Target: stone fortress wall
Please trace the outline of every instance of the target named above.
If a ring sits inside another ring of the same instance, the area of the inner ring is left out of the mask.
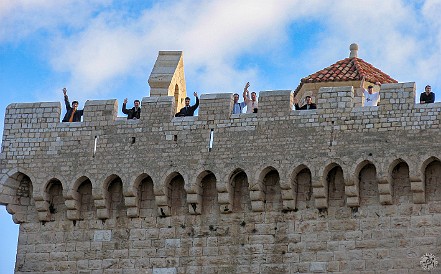
[[[308,273],[312,272],[379,273],[423,273],[419,260],[426,252],[441,257],[441,145],[439,141],[441,103],[425,105],[415,104],[415,83],[382,84],[380,107],[360,107],[355,104],[353,87],[320,88],[317,100],[318,110],[292,111],[292,91],[261,91],[259,97],[259,113],[232,115],[232,94],[201,94],[199,116],[174,118],[176,97],[164,96],[143,98],[141,120],[126,120],[117,118],[117,100],[86,101],[82,123],[60,123],[61,106],[59,102],[11,104],[6,111],[0,166],[0,201],[20,226],[16,266],[16,273]]]

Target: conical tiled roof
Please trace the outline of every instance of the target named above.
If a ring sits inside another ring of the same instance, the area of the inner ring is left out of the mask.
[[[334,82],[361,81],[364,76],[365,81],[373,83],[377,82],[384,83],[397,83],[397,81],[391,77],[375,67],[361,59],[356,57],[350,57],[339,61],[332,65],[306,77],[301,79],[300,83],[294,92],[295,96],[301,88],[305,83]]]

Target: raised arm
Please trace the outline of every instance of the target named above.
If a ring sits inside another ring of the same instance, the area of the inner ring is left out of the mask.
[[[244,88],[243,96],[244,100],[245,103],[247,103],[250,99],[251,101],[250,96],[248,89],[250,85],[250,84],[251,83],[247,82]]]
[[[199,101],[197,92],[194,92],[194,95],[196,99],[196,102],[194,106],[192,106],[193,110],[196,110],[197,109],[199,105]]]
[[[130,112],[126,109],[126,105],[128,100],[126,97],[123,102],[122,109],[122,111],[123,113],[128,115],[129,113]]]
[[[65,88],[63,88],[64,100],[67,111],[68,111],[72,108],[71,107],[68,97],[67,93],[67,89]]]

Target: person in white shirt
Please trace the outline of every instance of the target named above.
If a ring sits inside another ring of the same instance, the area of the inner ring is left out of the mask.
[[[258,104],[256,92],[251,92],[251,98],[249,93],[248,88],[250,85],[250,84],[248,81],[247,84],[245,86],[243,94],[244,100],[245,104],[246,102],[247,109],[246,113],[257,113],[258,109]]]
[[[377,106],[380,99],[380,93],[378,92],[373,93],[373,86],[371,85],[368,86],[368,90],[364,89],[363,86],[365,80],[363,77],[360,87],[362,89],[364,97],[364,105],[362,106]],[[381,87],[381,83],[380,82],[376,82],[375,85],[377,85]]]

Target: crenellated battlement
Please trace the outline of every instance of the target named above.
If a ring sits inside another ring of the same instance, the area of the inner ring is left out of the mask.
[[[406,122],[413,121],[415,125],[424,128],[426,124],[431,128],[436,120],[434,115],[438,115],[440,103],[428,104],[415,104],[415,83],[400,83],[396,84],[383,84],[380,95],[381,99],[378,107],[364,107],[354,104],[354,89],[350,87],[321,88],[317,98],[318,110],[302,111],[293,110],[293,96],[290,90],[270,91],[261,91],[259,98],[259,113],[252,115],[231,115],[233,105],[232,94],[202,94],[200,101],[199,116],[190,120],[205,121],[219,121],[239,118],[245,120],[251,117],[264,120],[269,117],[279,117],[284,116],[291,117],[307,115],[313,117],[309,126],[315,126],[325,118],[332,114],[334,119],[339,120],[344,119],[348,116],[355,120],[359,114],[363,115],[370,112],[388,120],[407,117]],[[50,123],[55,132],[57,128],[62,128],[67,125],[60,123],[61,112],[60,103],[47,103],[33,103],[11,104],[7,107],[5,125],[5,135],[9,135],[10,129],[27,128],[45,128]],[[83,121],[69,125],[74,127],[109,126],[120,124],[124,119],[118,119],[117,115],[119,106],[117,100],[88,100],[85,105]],[[166,123],[189,120],[188,118],[174,119],[175,109],[176,109],[173,97],[144,97],[142,101],[143,112],[141,118],[137,123],[150,125],[160,123]],[[405,123],[401,125],[394,123],[399,129],[412,123]],[[377,129],[383,127],[378,122]],[[394,125],[386,130],[394,130]]]

